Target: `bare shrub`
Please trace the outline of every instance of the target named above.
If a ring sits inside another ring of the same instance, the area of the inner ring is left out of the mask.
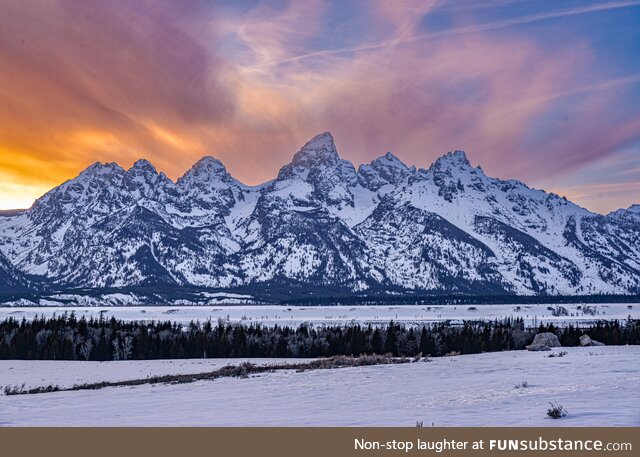
[[[562,351],[557,353],[552,353],[547,356],[548,357],[552,358],[557,357],[563,357],[567,355],[569,353],[566,351]]]
[[[567,415],[567,411],[565,410],[563,406],[556,402],[555,403],[551,402],[550,403],[550,407],[547,411],[547,417],[553,419],[560,419],[566,416]]]
[[[24,393],[25,393],[26,390],[24,382],[22,385],[18,385],[10,386],[8,385],[4,387],[4,394],[7,395],[18,395]]]
[[[8,386],[4,386],[4,394],[8,396],[9,395],[15,395],[32,394],[56,392],[62,389],[57,385],[40,386],[35,388],[27,389],[24,383],[22,385]]]

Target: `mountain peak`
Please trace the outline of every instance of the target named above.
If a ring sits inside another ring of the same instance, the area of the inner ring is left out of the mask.
[[[226,168],[222,162],[212,156],[204,156],[199,160],[192,166],[191,170],[196,171],[204,170],[211,173],[227,172]]]
[[[295,154],[291,163],[296,166],[300,166],[307,167],[320,164],[329,163],[334,163],[340,160],[336,148],[332,135],[328,132],[324,132],[314,137],[310,140]]]
[[[606,216],[616,218],[631,218],[636,219],[640,218],[640,204],[633,204],[626,209],[622,208],[611,212]]]
[[[157,172],[155,168],[148,160],[144,159],[138,159],[134,164],[128,171],[138,171],[150,173],[157,174]]]
[[[375,191],[386,184],[396,184],[406,177],[415,172],[415,167],[409,167],[405,164],[397,157],[388,151],[386,154],[374,160],[368,164],[364,164],[359,167],[358,173],[363,186]]]
[[[219,181],[228,182],[235,181],[233,177],[231,177],[223,163],[219,160],[211,156],[205,156],[196,162],[178,181],[178,183],[193,185],[195,181]]]
[[[326,132],[314,137],[303,146],[294,156],[291,162],[280,169],[277,179],[272,183],[271,189],[282,189],[294,183],[304,182],[304,187],[311,192],[304,195],[297,195],[300,191],[298,187],[290,196],[296,193],[296,197],[301,200],[305,199],[312,200],[316,203],[321,201],[325,204],[338,206],[353,205],[353,196],[347,187],[357,184],[357,173],[352,163],[339,158],[332,135]]]
[[[471,165],[467,157],[465,152],[461,150],[455,150],[455,151],[446,153],[446,154],[440,157],[433,163],[432,167],[439,168],[448,168],[452,167],[459,168],[471,168]]]
[[[402,168],[410,168],[396,156],[391,152],[389,151],[382,156],[373,161],[379,163],[385,162],[389,166],[396,166]]]
[[[315,136],[304,145],[302,149],[310,148],[314,149],[326,147],[334,147],[335,149],[334,142],[334,138],[330,132],[324,132]]]
[[[100,174],[107,174],[114,171],[124,171],[117,163],[113,162],[105,163],[99,162],[95,162],[83,170],[80,174],[82,176]]]
[[[452,152],[448,152],[444,157],[446,157],[453,161],[457,161],[458,162],[466,165],[470,165],[470,163],[465,152],[462,150],[456,150]]]

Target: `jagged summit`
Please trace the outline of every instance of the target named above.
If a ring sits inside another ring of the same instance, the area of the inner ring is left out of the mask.
[[[201,169],[201,168],[217,170],[226,170],[226,169],[220,160],[212,156],[204,156],[195,163],[192,167],[192,169]]]
[[[397,166],[401,168],[407,168],[407,166],[396,156],[390,151],[388,151],[382,156],[374,160],[374,162],[379,162],[377,163],[385,162],[389,164],[390,165]]]
[[[365,165],[384,164],[386,165],[395,166],[399,168],[412,168],[407,166],[403,161],[390,151],[389,151],[384,154],[374,159],[368,164],[362,164]]]
[[[363,186],[372,190],[376,190],[385,185],[393,182],[398,183],[416,171],[416,167],[409,167],[391,152],[387,152],[384,156],[379,157],[368,164],[364,164],[359,167],[358,172],[361,182]]]
[[[245,185],[241,183],[231,176],[221,161],[211,156],[205,156],[199,160],[181,177],[176,181],[176,188],[180,196],[176,205],[186,212],[190,212],[194,208],[201,208],[207,210],[217,209],[220,214],[229,214],[229,208],[239,201],[244,200],[243,191],[247,189]]]
[[[138,159],[128,171],[130,172],[133,171],[144,171],[142,172],[157,174],[157,170],[156,169],[148,160],[144,159]]]
[[[334,138],[330,132],[324,132],[315,136],[310,140],[301,148],[302,150],[309,149],[314,149],[328,147],[333,147],[335,150]]]
[[[335,163],[340,160],[332,135],[328,132],[324,132],[314,137],[303,146],[294,156],[291,163],[292,165],[302,167],[309,167],[320,164],[326,164]]]
[[[304,201],[313,206],[319,202],[340,207],[352,204],[353,197],[348,188],[357,183],[357,173],[352,163],[339,157],[332,135],[327,132],[312,137],[294,156],[291,162],[280,169],[277,178],[270,187],[277,190],[274,196],[283,194],[300,201]]]
[[[224,165],[221,161],[211,156],[205,156],[199,160],[181,177],[177,181],[178,184],[195,179],[202,179],[206,180],[217,179],[227,180],[232,178]]]
[[[461,150],[455,150],[455,151],[446,153],[446,154],[440,157],[433,163],[431,167],[442,168],[448,167],[467,168],[471,168],[471,165],[469,161],[465,152]]]
[[[80,172],[79,176],[88,176],[98,174],[107,174],[115,171],[120,172],[126,171],[118,164],[114,162],[103,163],[101,162],[95,162],[84,169]]]
[[[622,208],[611,212],[606,216],[616,218],[635,218],[640,220],[640,204],[633,204],[627,208]]]

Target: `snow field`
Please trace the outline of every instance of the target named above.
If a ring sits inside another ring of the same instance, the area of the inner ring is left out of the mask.
[[[587,325],[595,320],[604,319],[609,320],[616,319],[623,320],[630,316],[635,319],[640,319],[640,304],[542,305],[490,305],[430,305],[374,306],[282,306],[260,305],[204,306],[148,306],[92,307],[0,307],[0,318],[33,319],[36,315],[48,317],[74,311],[78,319],[82,316],[97,318],[101,315],[108,319],[113,318],[127,320],[167,320],[184,323],[197,320],[203,322],[209,319],[215,323],[219,320],[249,324],[298,326],[303,323],[324,324],[348,324],[354,322],[362,324],[386,324],[391,320],[408,325],[442,321],[489,320],[522,317],[528,326],[552,322],[558,326],[570,323]],[[549,309],[565,308],[567,315],[556,315]]]
[[[640,346],[613,347],[557,348],[552,352],[567,351],[564,357],[548,357],[549,353],[518,351],[436,358],[428,362],[297,372],[287,370],[253,376],[246,379],[226,378],[189,384],[107,388],[93,391],[58,392],[34,395],[0,396],[0,425],[58,426],[413,426],[420,419],[427,426],[613,426],[640,426]],[[22,375],[12,379],[37,384],[43,372],[52,370],[46,362],[11,362],[1,364],[3,376],[9,363],[16,369],[23,363],[30,366],[20,368]],[[106,372],[135,374],[149,368],[149,362],[105,362]],[[559,402],[569,411],[568,417],[558,420],[545,419],[548,402]],[[86,368],[79,362],[53,362],[62,365],[62,370],[80,373]],[[131,366],[137,363],[146,367],[132,371]],[[526,382],[528,387],[515,387]],[[174,365],[177,371],[185,366]]]

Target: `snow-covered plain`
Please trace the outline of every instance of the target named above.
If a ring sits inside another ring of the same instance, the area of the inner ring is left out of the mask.
[[[364,324],[386,324],[391,320],[408,324],[435,322],[449,320],[457,321],[487,319],[491,320],[509,317],[522,317],[528,326],[546,322],[562,325],[570,322],[586,324],[601,319],[618,319],[623,320],[630,316],[635,319],[640,319],[640,304],[606,304],[582,305],[578,304],[550,305],[535,304],[529,305],[489,305],[445,305],[361,306],[289,306],[246,305],[228,306],[142,306],[106,307],[0,307],[0,321],[9,317],[31,319],[38,315],[48,317],[65,313],[75,312],[76,316],[114,318],[126,320],[168,320],[184,323],[197,320],[203,322],[209,319],[216,323],[220,319],[231,322],[260,323],[266,326],[275,324],[296,326],[306,322],[317,324],[346,324],[354,321]],[[564,307],[568,315],[554,315],[550,308]]]
[[[640,346],[617,347],[557,348],[553,352],[568,351],[564,357],[548,357],[549,353],[518,351],[438,358],[430,362],[298,372],[291,370],[263,374],[245,379],[227,378],[190,384],[108,388],[94,391],[58,392],[38,395],[0,396],[0,425],[53,426],[328,426],[413,426],[418,419],[430,426],[639,426],[640,420]],[[23,382],[37,384],[42,372],[40,362],[12,362],[3,362],[1,376],[6,376],[8,364],[21,371]],[[548,402],[559,402],[569,411],[568,416],[560,420],[545,419]],[[111,372],[130,371],[132,362],[104,362]],[[56,362],[64,370],[80,373],[88,366],[78,362]],[[174,366],[177,372],[196,361],[185,361]],[[139,362],[147,369],[156,362]],[[515,388],[525,381],[529,387]],[[28,365],[35,363],[33,371]]]

